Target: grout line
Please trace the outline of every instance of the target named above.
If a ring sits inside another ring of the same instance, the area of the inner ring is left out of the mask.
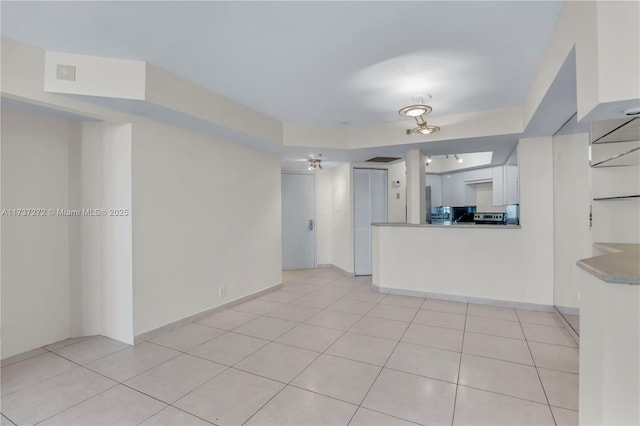
[[[216,425],[216,424],[209,421],[192,413],[186,411],[178,407],[174,406],[171,404],[167,404],[167,406],[163,408],[159,411],[153,414],[141,421],[141,422],[137,424],[140,425],[151,418],[170,407],[189,415],[193,417],[195,417],[207,423],[214,425]]]
[[[394,418],[406,422],[417,425],[421,425],[419,423],[399,417],[398,416],[383,412],[372,408],[359,406],[347,425],[349,425],[359,410],[362,409],[372,411],[381,414],[385,416]]]
[[[465,310],[465,319],[464,323],[462,340],[461,345],[460,360],[459,364],[457,377],[456,382],[456,389],[454,399],[453,411],[452,416],[451,424],[453,426],[455,418],[456,407],[457,403],[457,396],[460,384],[459,385],[461,368],[462,358],[464,347],[464,340],[466,333],[466,328],[468,313],[468,303]]]
[[[545,406],[550,406],[550,405],[543,402],[533,400],[521,397],[489,390],[473,386],[460,384],[459,387],[462,387],[476,390],[484,392],[502,396],[523,401],[534,403]],[[558,407],[561,408],[563,407]]]
[[[398,339],[394,347],[390,352],[381,368],[376,377],[372,382],[364,396],[358,405],[358,409],[362,407],[362,403],[364,402],[375,385],[380,376],[384,370],[389,360],[393,355],[413,320],[419,311],[419,308],[414,314],[410,322],[406,326],[402,334]],[[355,411],[354,413],[348,423],[350,423],[355,415]],[[376,306],[380,305],[383,299]],[[424,299],[422,303],[420,306],[424,303]]]
[[[3,413],[0,413],[3,417],[7,419],[11,424],[12,425],[16,426],[16,423]]]
[[[103,390],[88,398],[78,402],[55,413],[43,419],[36,422],[35,425],[40,424],[53,417],[76,407],[88,401],[93,399],[102,394],[118,386],[120,382],[114,381],[115,383],[114,385],[107,388]],[[98,374],[102,375],[99,373],[95,373]],[[112,381],[112,379],[108,379]],[[85,367],[80,366],[83,368]],[[89,369],[84,368],[87,370]],[[102,376],[105,377],[107,376]]]
[[[526,335],[521,321],[520,326],[525,337],[526,344],[534,366],[536,374],[539,380],[540,385],[542,389],[553,420],[556,425],[557,426],[557,422],[553,413],[553,410],[551,410],[549,399],[545,388],[543,383],[539,372],[528,340],[526,340]],[[516,311],[517,316],[520,320],[520,317]]]

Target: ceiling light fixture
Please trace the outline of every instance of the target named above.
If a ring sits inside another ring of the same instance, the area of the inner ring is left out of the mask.
[[[463,158],[460,157],[456,154],[454,154],[454,156],[456,160],[458,163],[462,163],[463,162]]]
[[[323,168],[321,164],[321,160],[319,158],[311,158],[309,159],[308,160],[308,170],[311,171],[322,170]],[[322,157],[322,154],[317,154],[318,157]]]
[[[426,161],[427,163],[431,163],[433,161],[431,156],[428,156]]]
[[[403,116],[412,117],[415,119],[418,126],[412,129],[406,129],[406,135],[417,134],[421,134],[425,135],[437,132],[441,129],[437,126],[428,125],[423,116],[430,113],[433,109],[431,107],[425,104],[422,96],[413,98],[420,103],[405,107],[399,110],[399,114]],[[431,99],[431,95],[427,96]]]

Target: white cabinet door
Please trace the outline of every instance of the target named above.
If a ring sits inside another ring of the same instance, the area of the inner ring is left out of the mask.
[[[383,223],[387,221],[387,170],[371,169],[353,169],[354,210],[354,269],[356,275],[372,275],[372,248],[371,223]]]
[[[486,168],[478,169],[461,172],[464,177],[464,181],[468,183],[477,183],[481,181],[491,181],[493,176],[492,170],[491,166]]]
[[[431,186],[431,203],[432,207],[435,207],[445,205],[442,201],[442,179],[440,175],[428,174],[426,176],[426,186]]]
[[[464,173],[452,173],[454,174],[442,175],[442,206],[459,207],[466,205],[465,187],[464,178]]]
[[[504,169],[505,183],[504,190],[505,204],[509,205],[512,204],[519,204],[519,187],[518,166],[510,165],[506,165]]]
[[[505,206],[505,197],[504,188],[505,184],[504,175],[504,166],[494,166],[493,169],[493,206]]]

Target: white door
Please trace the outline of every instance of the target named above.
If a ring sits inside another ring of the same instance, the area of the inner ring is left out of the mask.
[[[372,275],[372,267],[371,223],[387,222],[387,170],[369,169],[354,169],[354,267],[356,275]]]
[[[315,264],[315,175],[308,174],[283,173],[281,178],[282,192],[282,263],[285,270],[293,269],[314,268]]]

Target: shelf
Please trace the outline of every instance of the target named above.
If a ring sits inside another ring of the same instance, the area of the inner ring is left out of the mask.
[[[596,162],[590,165],[592,167],[621,167],[630,165],[634,165],[638,163],[638,158],[635,158],[640,156],[640,146],[639,146],[625,152],[614,155],[604,160]]]
[[[640,137],[640,117],[636,117],[631,119],[615,120],[596,122],[592,123],[592,136],[594,136],[593,144],[600,144],[621,142],[628,141],[637,141]],[[615,126],[612,130],[608,130],[611,126]]]
[[[593,201],[616,201],[632,199],[640,199],[640,195],[629,195],[627,196],[621,196],[607,197],[593,198]]]

